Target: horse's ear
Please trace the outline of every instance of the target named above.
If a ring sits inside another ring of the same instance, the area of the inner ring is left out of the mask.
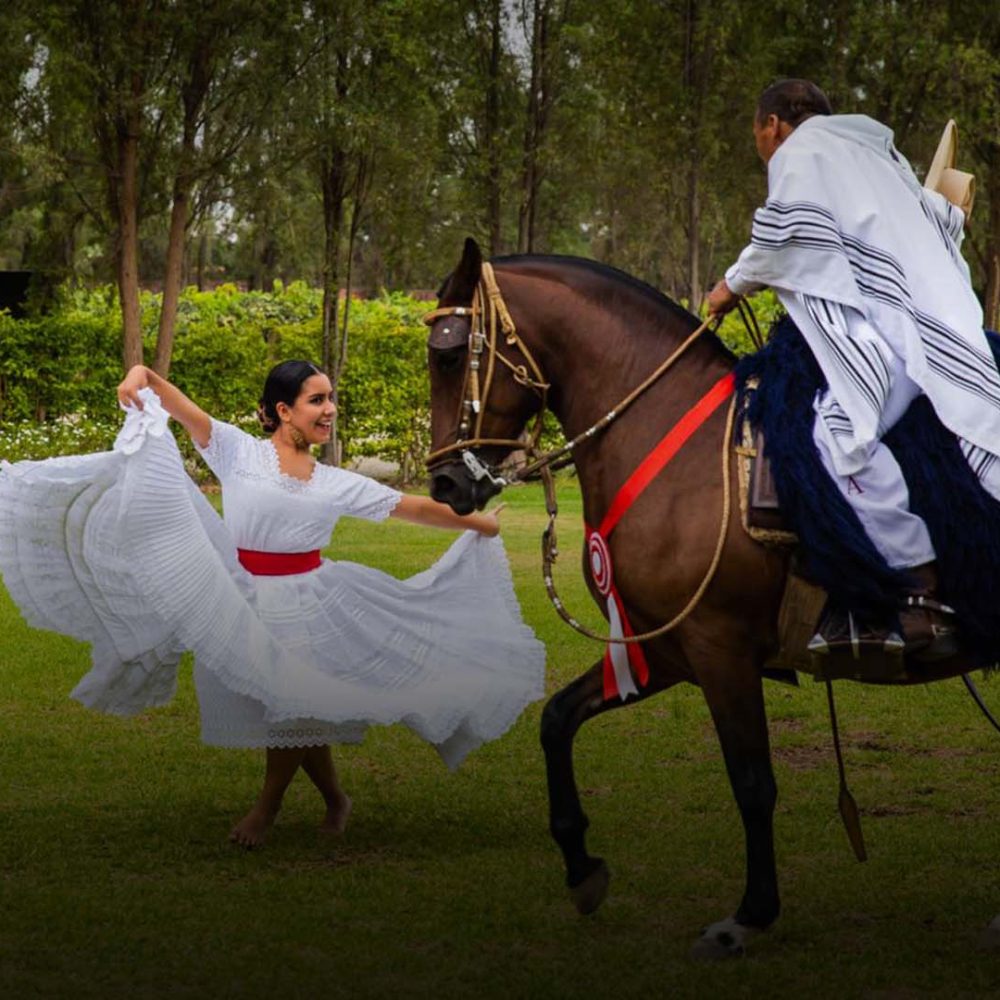
[[[438,291],[439,305],[469,305],[481,276],[482,270],[482,256],[479,246],[475,240],[470,237],[465,240],[462,256],[458,264]]]
[[[478,244],[472,237],[467,237],[464,244],[462,257],[454,273],[454,284],[456,288],[472,290],[480,280],[482,269],[482,254]]]
[[[482,256],[480,248],[476,240],[471,237],[467,237],[463,247],[463,263],[467,261],[474,265],[477,269],[481,267],[482,260]]]

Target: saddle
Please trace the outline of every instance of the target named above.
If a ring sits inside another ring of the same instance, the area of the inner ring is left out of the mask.
[[[791,568],[782,616],[781,650],[775,659],[799,670],[873,679],[862,661],[869,659],[862,648],[860,661],[818,664],[807,649],[828,594],[836,608],[869,609],[873,622],[891,620],[913,595],[920,610],[935,609],[914,590],[914,572],[891,568],[870,541],[853,509],[827,474],[813,441],[814,399],[827,384],[812,353],[789,316],[775,322],[765,347],[740,359],[736,369],[737,390],[741,400],[741,417],[735,436],[741,509],[746,531],[760,543],[782,548]],[[979,480],[954,434],[941,422],[926,396],[919,396],[882,439],[898,464],[908,486],[911,509],[925,521],[937,558],[934,568],[939,590],[953,609],[961,660],[971,669],[1000,662],[1000,604],[995,598],[1000,581],[1000,504]],[[876,675],[898,676],[900,658],[905,671],[925,673],[927,667],[910,655],[874,665]],[[987,344],[1000,364],[1000,336],[986,331]],[[768,459],[755,469],[751,463],[761,455]],[[775,482],[785,503],[777,506]],[[791,633],[791,621],[799,621],[797,635]],[[763,440],[750,428],[763,430]]]
[[[819,680],[850,679],[873,681],[888,681],[905,678],[907,671],[902,655],[902,640],[896,635],[870,635],[857,625],[853,615],[843,614],[840,629],[847,634],[839,644],[827,646],[819,640],[821,623],[829,613],[829,593],[798,572],[795,554],[799,540],[782,511],[763,431],[753,429],[744,417],[737,446],[740,511],[744,530],[758,543],[790,550],[792,558],[779,613],[779,652],[766,663],[767,675],[779,680],[789,680],[788,672],[803,671]]]

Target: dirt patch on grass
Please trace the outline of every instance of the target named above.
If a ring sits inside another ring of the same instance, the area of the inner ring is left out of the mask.
[[[914,756],[947,759],[959,759],[982,754],[980,750],[973,748],[947,746],[941,747],[915,745],[909,742],[891,743],[881,734],[870,732],[852,732],[843,735],[843,745],[848,749],[879,753],[903,754]]]
[[[778,734],[790,732],[798,732],[802,730],[805,724],[802,719],[796,718],[773,718],[769,720],[769,729],[772,734]]]
[[[930,811],[928,807],[902,804],[888,804],[875,806],[861,807],[860,811],[863,816],[875,818],[880,818],[911,815]]]
[[[772,754],[774,760],[796,771],[807,771],[823,766],[829,766],[833,759],[831,746],[812,745],[784,746],[773,747]]]
[[[586,797],[605,798],[611,795],[613,791],[612,786],[598,786],[596,787],[581,788],[580,793],[581,797]]]

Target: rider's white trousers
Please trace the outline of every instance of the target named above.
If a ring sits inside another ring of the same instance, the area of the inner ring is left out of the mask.
[[[870,539],[889,564],[895,568],[913,567],[934,560],[935,552],[924,521],[909,509],[908,491],[899,466],[891,452],[880,439],[900,418],[915,397],[921,394],[921,388],[907,376],[899,345],[891,343],[854,309],[836,307],[850,335],[869,340],[879,339],[884,346],[882,354],[890,379],[890,388],[879,419],[879,439],[860,447],[851,430],[851,419],[829,388],[817,395],[815,402],[814,440],[825,467],[857,514]],[[1000,460],[959,438],[964,453],[983,486],[1000,501]],[[812,323],[817,311],[804,308],[801,296],[781,298],[799,328]]]

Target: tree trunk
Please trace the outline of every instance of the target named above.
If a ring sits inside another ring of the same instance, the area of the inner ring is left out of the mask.
[[[356,158],[351,210],[346,257],[345,293],[338,348],[331,374],[335,405],[339,405],[339,383],[347,364],[349,321],[352,296],[353,261],[362,214],[370,191],[374,168],[372,155],[360,152]],[[338,433],[339,411],[333,417],[332,440],[336,443],[338,464],[342,461],[344,449]]]
[[[993,330],[1000,329],[1000,146],[993,146],[991,154],[986,160],[988,165],[985,180],[985,185],[989,207],[988,236],[986,250],[986,280],[984,300],[984,323],[987,328]]]
[[[322,324],[322,366],[331,378],[335,395],[337,391],[337,365],[341,352],[338,321],[340,248],[346,188],[347,154],[335,141],[331,141],[323,161],[321,178],[323,201],[324,233]],[[339,465],[340,451],[335,418],[330,442],[322,447],[321,460],[328,464]]]
[[[191,194],[194,183],[193,167],[196,156],[196,136],[199,119],[214,71],[212,51],[213,39],[204,36],[195,47],[188,62],[187,75],[182,88],[183,124],[181,146],[178,165],[173,184],[173,197],[169,230],[161,308],[153,369],[165,379],[168,375],[174,337],[174,328],[183,279],[185,242],[189,217]]]
[[[144,361],[140,309],[138,253],[140,141],[147,73],[150,62],[150,39],[146,17],[152,12],[138,0],[123,0],[119,10],[121,29],[130,60],[109,66],[110,85],[100,93],[99,106],[95,107],[95,123],[103,154],[115,265],[123,327],[122,355],[125,370]],[[93,33],[91,41],[95,67],[101,67],[104,53],[101,19],[90,22],[84,18],[85,29]]]
[[[698,46],[699,10],[698,0],[688,0],[685,11],[684,74],[685,111],[688,122],[688,149],[687,206],[686,217],[688,288],[689,309],[696,314],[700,308],[703,294],[701,278],[700,189],[700,128],[705,82],[711,73],[708,64],[712,53]]]
[[[491,36],[486,93],[485,116],[485,150],[487,165],[487,226],[489,234],[490,256],[500,254],[502,233],[501,212],[501,148],[499,132],[500,118],[500,78],[502,43],[502,0],[491,0]]]
[[[143,350],[139,290],[138,253],[138,172],[140,121],[138,110],[130,110],[118,132],[118,173],[116,214],[117,230],[115,242],[115,258],[123,324],[123,363],[126,371],[133,366],[143,362]],[[137,99],[141,87],[138,80],[133,80],[133,97]]]
[[[262,292],[272,293],[274,289],[278,257],[278,246],[271,230],[269,229],[262,249],[261,264],[261,279],[260,288]]]
[[[198,239],[198,248],[195,267],[196,281],[196,286],[199,292],[205,291],[205,274],[206,268],[210,263],[211,255],[210,238],[207,229],[203,228],[199,234]]]
[[[700,227],[699,170],[695,156],[693,156],[688,175],[688,245],[689,309],[696,315],[700,309],[703,292],[700,271]]]
[[[518,225],[518,252],[531,253],[534,248],[534,229],[538,183],[538,156],[543,127],[544,92],[545,80],[544,65],[547,54],[547,0],[534,0],[531,33],[531,65],[523,150],[521,190]]]
[[[174,329],[182,282],[183,261],[190,197],[190,190],[179,174],[175,182],[169,230],[159,325],[153,367],[156,372],[164,378],[168,377],[174,337]]]

